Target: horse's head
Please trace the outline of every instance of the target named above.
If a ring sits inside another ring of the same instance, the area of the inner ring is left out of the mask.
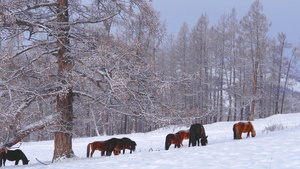
[[[201,144],[202,146],[206,146],[206,145],[208,142],[207,138],[209,137],[204,135],[201,139]]]
[[[256,133],[253,126],[251,122],[248,122],[251,128],[251,136],[254,137],[256,136]]]
[[[253,128],[251,133],[252,137],[255,137],[256,135],[256,133],[254,129]]]
[[[28,160],[27,158],[23,160],[23,165],[27,165],[28,164],[30,160]]]
[[[130,150],[136,151],[135,150],[137,145],[135,141],[131,141],[131,145]]]

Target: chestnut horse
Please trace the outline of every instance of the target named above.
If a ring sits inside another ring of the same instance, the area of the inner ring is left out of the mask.
[[[238,122],[240,123],[235,123],[233,126],[233,135],[234,139],[242,139],[242,133],[247,133],[247,137],[246,138],[250,137],[249,136],[250,131],[251,132],[251,136],[254,137],[256,136],[256,133],[253,126],[251,122]]]
[[[108,140],[107,139],[106,150],[106,155],[109,156],[110,156],[113,151],[115,155],[119,155],[121,150],[123,150],[123,154],[125,153],[125,149],[129,149],[131,154],[133,150],[134,152],[137,145],[136,142],[131,140],[131,139],[124,137],[121,139],[116,138],[112,138]]]
[[[205,130],[202,124],[195,124],[191,125],[190,129],[189,144],[189,148],[191,143],[192,143],[192,146],[196,146],[196,142],[198,141],[198,147],[199,145],[199,141],[201,138],[201,145],[204,146],[208,143],[207,137],[205,133]]]
[[[166,136],[165,145],[165,150],[168,150],[172,143],[173,145],[174,143],[174,148],[178,147],[179,149],[180,147],[180,142],[181,144],[180,140],[181,142],[181,136],[177,133],[175,134],[169,134]]]
[[[183,146],[182,142],[183,142],[184,139],[189,139],[190,132],[189,128],[188,130],[181,130],[176,133],[177,134],[181,135],[180,136],[180,145]]]
[[[92,157],[96,149],[97,150],[101,151],[101,156],[104,156],[105,150],[106,152],[106,147],[107,141],[94,141],[96,142],[89,143],[87,146],[87,156],[88,158],[90,153],[90,149],[92,150],[91,153],[91,157]]]

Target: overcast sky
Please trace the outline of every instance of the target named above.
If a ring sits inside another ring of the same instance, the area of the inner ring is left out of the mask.
[[[153,0],[153,5],[155,9],[161,12],[162,19],[166,21],[167,25],[168,33],[172,33],[176,36],[184,21],[188,21],[190,29],[195,25],[201,14],[205,13],[208,15],[210,22],[210,26],[217,23],[219,19],[224,13],[229,14],[234,6],[238,16],[239,21],[249,10],[250,6],[255,0]],[[283,32],[287,34],[287,40],[294,45],[298,45],[300,41],[300,0],[260,0],[264,7],[263,11],[269,21],[273,23],[269,31],[269,35],[272,37],[276,37],[279,32]]]

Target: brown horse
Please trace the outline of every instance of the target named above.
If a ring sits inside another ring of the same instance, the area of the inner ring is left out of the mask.
[[[207,137],[205,133],[205,130],[202,124],[196,124],[198,123],[191,125],[190,129],[189,144],[189,148],[191,143],[193,145],[191,146],[196,146],[196,142],[198,142],[198,147],[199,145],[199,141],[201,138],[201,145],[204,146],[208,143]]]
[[[246,138],[250,137],[249,136],[250,131],[251,132],[251,136],[254,137],[256,136],[256,133],[253,126],[251,122],[238,122],[240,123],[235,123],[233,126],[233,135],[234,139],[242,139],[242,133],[247,133],[247,137]]]
[[[101,156],[104,156],[104,154],[106,150],[107,141],[94,141],[96,142],[89,143],[87,146],[87,156],[88,158],[90,153],[90,149],[92,150],[91,153],[91,157],[92,157],[96,149],[97,150],[101,151]]]
[[[107,139],[106,151],[106,155],[109,156],[110,156],[113,151],[115,155],[119,155],[121,150],[123,150],[123,154],[125,153],[125,149],[129,149],[131,154],[133,150],[134,152],[137,145],[136,142],[131,140],[131,139],[124,137],[121,139],[116,138],[112,138],[108,140]]]
[[[181,144],[180,140],[181,142],[181,136],[177,133],[175,134],[168,134],[166,137],[165,146],[165,150],[168,150],[172,143],[173,144],[174,144],[175,149],[176,147],[180,148],[180,142]]]
[[[189,139],[190,132],[189,128],[188,130],[181,130],[176,133],[177,134],[181,135],[180,136],[180,145],[183,146],[182,142],[183,142],[184,139]]]

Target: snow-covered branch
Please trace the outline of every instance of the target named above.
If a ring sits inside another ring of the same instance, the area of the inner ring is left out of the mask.
[[[13,137],[6,139],[8,140],[4,143],[0,143],[0,153],[2,153],[7,147],[11,147],[19,142],[24,138],[34,131],[41,130],[50,125],[52,125],[56,123],[59,118],[60,115],[58,114],[54,115],[52,115],[48,116],[41,120],[31,124],[18,131],[14,135]]]

